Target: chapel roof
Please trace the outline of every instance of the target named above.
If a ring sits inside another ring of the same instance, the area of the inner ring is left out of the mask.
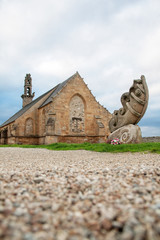
[[[79,76],[80,76],[78,72],[77,72],[69,78],[63,82],[57,85],[53,88],[48,91],[40,96],[36,99],[31,102],[21,109],[6,121],[1,125],[0,126],[0,127],[4,127],[6,125],[10,124],[10,123],[15,121],[17,119],[27,111],[33,106],[37,103],[44,97],[51,92],[47,99],[43,100],[45,101],[38,107],[40,108],[46,105],[51,102],[52,102],[52,98],[54,98],[64,87],[68,82],[69,81],[73,78],[78,75]]]

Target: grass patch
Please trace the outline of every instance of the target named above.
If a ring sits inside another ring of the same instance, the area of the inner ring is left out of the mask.
[[[51,150],[84,150],[100,152],[109,152],[113,153],[128,152],[146,152],[156,153],[160,154],[160,142],[155,142],[157,143],[150,143],[132,144],[128,144],[114,145],[103,143],[93,143],[95,144],[89,143],[76,144],[62,143],[55,143],[48,145],[16,145],[18,144],[10,145],[0,145],[0,147],[11,147],[30,148],[43,148]]]

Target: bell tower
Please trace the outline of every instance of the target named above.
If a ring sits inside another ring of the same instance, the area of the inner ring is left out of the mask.
[[[32,93],[32,81],[31,74],[26,74],[24,82],[24,94],[21,96],[23,100],[23,102],[22,106],[24,107],[31,102],[32,102],[33,96],[34,98],[35,93]]]

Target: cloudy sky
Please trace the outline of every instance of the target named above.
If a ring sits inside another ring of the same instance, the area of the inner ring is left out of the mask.
[[[128,91],[132,84],[134,79],[139,79],[142,74],[145,75],[149,89],[149,104],[145,115],[139,123],[143,136],[160,136],[160,0],[154,0],[66,0],[0,0],[0,125],[22,107],[22,100],[20,96],[23,94],[24,80],[26,73],[31,73],[33,81],[33,88],[37,97],[57,84],[67,79],[77,71],[88,85],[96,99],[111,112],[121,107],[120,98],[123,93]]]

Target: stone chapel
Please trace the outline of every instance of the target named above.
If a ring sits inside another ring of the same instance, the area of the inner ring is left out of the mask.
[[[77,71],[75,74],[63,82],[54,87],[33,101],[34,94],[32,91],[32,79],[30,74],[26,74],[24,82],[24,93],[22,96],[23,106],[21,110],[16,113],[0,126],[0,144],[50,144],[58,142],[77,143],[90,142],[92,143],[105,142],[110,132],[108,124],[111,117],[111,115],[108,110],[98,103],[81,77]]]

